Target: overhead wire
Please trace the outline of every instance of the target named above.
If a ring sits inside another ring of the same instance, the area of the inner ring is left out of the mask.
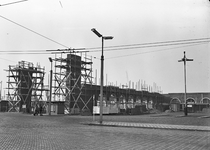
[[[157,47],[170,46],[179,45],[192,44],[201,43],[205,43],[210,42],[210,40],[208,41],[204,41],[194,42],[190,42],[178,43],[168,44],[154,45],[149,45],[145,46],[135,47],[121,48],[111,49],[105,50],[108,51],[113,51],[120,50],[133,49],[144,48],[153,47]]]
[[[188,44],[184,46],[183,46],[168,48],[157,50],[143,52],[130,54],[118,56],[110,57],[106,58],[106,60],[109,59],[114,59],[119,58],[132,56],[137,55],[149,53],[151,53],[163,51],[174,49],[176,49],[180,48],[193,46],[198,45],[204,44],[208,42],[210,42],[210,41],[198,41],[196,42],[190,42],[171,44],[154,45],[149,45],[142,47],[138,47],[139,48],[154,47],[164,46],[168,46],[171,45],[169,46]],[[49,54],[66,53],[71,53],[68,51],[60,51],[60,53],[58,48],[57,52],[54,50],[50,50],[43,52],[42,50],[38,50],[42,52],[41,53],[39,52],[29,52],[27,53],[23,51],[24,52],[18,53],[14,51],[13,52],[1,53],[1,52],[0,50],[0,55],[3,54],[16,54],[14,55],[21,54],[34,54],[32,55],[36,54],[40,55],[45,54]],[[75,53],[79,53],[82,51],[72,51]],[[93,56],[94,59],[101,59],[96,57],[95,57]],[[123,48],[124,50],[126,49],[130,49],[129,47],[127,48]],[[137,47],[131,47],[133,50],[133,48],[137,48]],[[86,52],[91,52],[89,51],[83,51]],[[64,48],[63,50],[65,50]]]
[[[0,16],[0,17],[8,21],[21,27],[27,30],[40,36],[48,40],[57,44],[66,48],[71,48],[65,45],[50,38],[35,31],[25,26],[20,24],[5,17],[1,15]]]
[[[27,1],[29,0],[21,0],[22,1],[9,2],[11,3],[0,4],[0,6],[4,6],[14,4]]]
[[[141,48],[154,47],[171,46],[177,45],[192,44],[201,43],[205,43],[210,42],[210,38],[202,38],[198,39],[192,39],[184,40],[170,41],[160,42],[146,43],[136,44],[124,45],[120,45],[114,46],[104,47],[104,51],[111,51],[118,50],[135,49]],[[85,48],[73,49],[69,48],[67,49],[55,49],[37,50],[16,50],[4,51],[0,51],[0,53],[7,52],[5,53],[12,52],[47,52],[45,51],[50,52],[57,51],[64,52],[72,50],[89,50],[88,52],[96,52],[101,51],[101,47],[99,50],[93,50],[91,51],[91,49],[97,49],[95,48]],[[146,45],[145,46],[129,47],[136,45]],[[159,44],[161,43],[167,43],[165,44]],[[106,49],[108,48],[112,48],[113,49]],[[118,48],[114,48],[115,47],[120,47]],[[173,43],[168,43],[171,42]],[[160,45],[155,45],[158,44]],[[191,42],[188,42],[189,41]]]
[[[156,42],[144,43],[136,44],[122,45],[103,47],[105,48],[104,51],[115,51],[132,49],[149,48],[157,47],[170,46],[182,45],[189,44],[194,44],[210,42],[210,38],[198,38],[196,39],[190,39],[178,40],[168,41]],[[63,53],[62,51],[63,54],[65,50],[67,50],[69,51],[74,49],[71,49],[67,46],[60,43],[52,39],[37,32],[22,25],[5,17],[1,15],[0,16],[0,17],[21,27],[42,37],[51,41],[68,49],[63,49]],[[46,49],[44,53],[44,50],[24,51],[0,51],[0,54],[4,53],[5,54],[51,54],[47,52],[46,51],[58,51],[59,49],[55,50],[47,50]],[[99,47],[94,47],[92,48],[85,48],[85,50],[90,50],[85,52],[97,52],[101,51],[101,48]]]
[[[117,56],[105,58],[107,59],[105,60],[110,59],[114,59],[119,58],[132,56],[137,55],[151,53],[163,51],[169,51],[167,50],[177,49],[181,48],[194,46],[199,45],[206,44],[204,43],[196,43],[198,44],[194,44],[182,46],[176,47],[168,48],[157,50],[143,52],[135,53],[124,55]]]
[[[40,55],[45,54],[49,54],[47,55],[52,54],[52,53],[47,52],[49,53],[43,53],[31,52],[32,53],[28,52],[29,53],[26,52],[22,53],[16,52],[18,53],[14,52],[9,52],[7,53],[0,53],[0,55],[9,55],[7,54],[11,55],[9,54],[14,55],[23,55],[24,54],[25,55],[30,54],[34,54],[32,55],[37,54],[39,55],[40,53]]]
[[[112,59],[126,57],[137,55],[151,53],[157,52],[170,50],[175,49],[177,49],[185,47],[189,47],[197,45],[205,44],[207,42],[202,42],[198,43],[190,44],[188,45],[175,47],[162,49],[158,50],[149,51],[143,52],[135,53],[124,55],[117,56],[111,57],[106,58],[106,60],[108,59]],[[17,53],[11,52],[13,53],[2,53],[5,54],[51,54],[62,53],[60,52],[53,52],[49,53],[51,52],[39,53]],[[81,51],[74,51],[79,53]],[[64,53],[70,53],[68,52],[61,52]],[[100,59],[95,57],[94,57],[96,59]],[[87,52],[89,51],[85,51],[83,52]],[[0,54],[1,56],[1,52]]]
[[[164,41],[156,42],[142,43],[135,44],[121,45],[113,46],[109,46],[103,47],[107,49],[119,47],[130,47],[144,45],[154,45],[166,43],[176,43],[180,42],[178,43],[182,42],[197,41],[206,40],[210,40],[210,38],[208,38],[204,37],[206,38],[202,38],[188,39],[178,40]],[[88,50],[101,49],[101,47],[95,47],[91,48],[86,48],[86,50]]]
[[[51,54],[51,53],[44,50],[8,50],[6,51],[0,51],[0,55],[7,54]]]
[[[28,54],[39,54],[37,55],[41,54],[39,55],[46,54],[59,54],[64,53],[62,54],[66,54],[70,53],[68,54],[72,53],[70,54],[75,53],[85,53],[90,51],[81,51],[83,52],[79,51],[75,51],[73,52],[41,52],[43,53],[37,52],[20,52],[22,53],[18,52],[14,52],[0,53],[0,55],[6,55],[11,54],[16,55],[21,54],[19,55],[25,54],[23,55]]]
[[[152,45],[153,44],[149,45],[142,46],[128,47],[124,47],[120,48],[122,47],[116,48],[114,48],[106,49],[110,47],[104,47],[104,51],[117,51],[121,50],[134,49],[146,48],[155,47],[171,46],[178,45],[192,44],[201,43],[205,43],[210,42],[210,40],[206,40],[204,41],[200,41],[190,42],[192,41],[188,42],[183,42],[175,43],[171,43],[167,44],[169,43],[164,44]],[[97,52],[102,50],[93,50],[91,51],[90,49],[90,52]]]
[[[194,44],[210,42],[210,38],[198,38],[196,39],[192,39],[176,40],[172,41],[154,42],[147,43],[133,44],[126,45],[108,46],[103,48],[105,48],[104,51],[115,51],[131,49],[135,49],[146,48],[154,47],[173,46],[177,45]],[[64,47],[70,49],[69,47],[54,40],[33,30],[16,22],[1,15],[0,16],[0,17],[23,28],[40,36],[55,43]],[[5,54],[48,54],[50,53],[46,52],[43,53],[43,50],[35,50],[37,51],[0,51],[0,54],[2,54],[2,52]],[[91,48],[87,48],[84,50],[91,50],[85,52],[96,52],[101,51],[101,47],[95,47]],[[18,1],[5,4],[0,5],[1,6],[3,6],[18,3],[26,1],[29,1],[27,0],[22,0]],[[154,51],[150,51],[148,52],[144,52],[142,53],[156,52]],[[52,50],[44,50],[47,51],[54,51]],[[175,49],[173,48],[167,48],[170,49]],[[191,46],[193,45],[189,45],[187,46]],[[62,53],[64,53],[63,51]],[[136,52],[135,54],[137,54]]]
[[[0,57],[0,59],[12,62],[16,62],[15,61],[3,58]]]

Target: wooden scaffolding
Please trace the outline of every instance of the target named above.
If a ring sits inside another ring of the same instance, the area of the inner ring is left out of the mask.
[[[81,53],[81,55],[80,56],[72,53],[67,54],[63,54],[61,53],[58,58],[57,56],[58,54],[55,55],[54,64],[53,83],[54,81],[52,88],[53,88],[52,92],[53,96],[52,100],[55,101],[65,101],[65,113],[70,114],[77,114],[87,110],[91,111],[89,106],[87,105],[91,102],[92,103],[91,98],[92,100],[92,94],[88,92],[88,94],[86,89],[87,85],[92,86],[92,58],[88,58],[86,54]]]
[[[17,65],[13,66],[10,65],[8,70],[5,71],[8,71],[8,80],[7,84],[8,84],[7,90],[8,88],[7,98],[9,103],[9,107],[8,112],[13,111],[31,113],[33,106],[34,102],[43,101],[43,97],[42,99],[44,88],[44,84],[43,84],[45,72],[43,71],[46,69],[42,68],[38,63],[36,66],[33,63],[24,61],[20,61]]]

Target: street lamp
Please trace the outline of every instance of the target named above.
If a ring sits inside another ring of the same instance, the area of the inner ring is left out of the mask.
[[[49,101],[49,105],[48,112],[49,110],[49,115],[51,115],[51,105],[52,91],[52,73],[53,75],[52,69],[52,65],[53,59],[50,57],[49,56],[49,60],[51,64],[50,77],[50,94]]]
[[[185,54],[185,50],[184,53],[184,57],[180,60],[177,61],[180,62],[184,62],[184,78],[185,92],[184,96],[185,106],[184,111],[186,117],[188,113],[187,108],[187,98],[186,85],[186,61],[193,61],[193,59],[187,59]]]
[[[1,95],[2,91],[2,81],[0,81],[1,84],[0,89],[0,101],[2,98],[2,93]]]
[[[103,79],[104,63],[104,57],[103,53],[104,45],[104,40],[110,40],[114,38],[111,36],[103,36],[94,28],[90,30],[92,31],[92,32],[96,34],[99,38],[102,38],[102,48],[101,63],[101,76],[100,80],[101,78],[100,93],[100,121],[99,121],[101,125],[102,123],[102,119],[103,121],[102,117],[103,111]]]

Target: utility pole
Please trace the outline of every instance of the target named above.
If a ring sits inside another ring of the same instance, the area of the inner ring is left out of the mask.
[[[184,53],[184,57],[180,60],[177,61],[180,62],[184,62],[184,81],[185,89],[184,100],[185,102],[184,113],[186,117],[188,115],[187,106],[187,91],[186,86],[187,88],[186,83],[186,61],[193,61],[193,59],[187,59],[185,54],[185,50]]]

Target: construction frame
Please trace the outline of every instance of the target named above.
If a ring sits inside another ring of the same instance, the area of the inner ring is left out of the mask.
[[[8,87],[7,86],[8,91],[7,96],[9,107],[8,112],[13,112],[11,111],[19,112],[23,112],[30,113],[33,111],[34,105],[40,102],[40,101],[44,101],[43,98],[43,92],[47,90],[44,87],[44,83],[45,68],[42,68],[39,63],[35,66],[33,63],[24,61],[20,61],[17,65],[11,66],[13,65],[9,65],[8,73],[8,83],[7,81]]]
[[[82,112],[86,111],[91,112],[92,106],[92,99],[93,97],[92,90],[87,90],[88,87],[92,87],[92,57],[88,57],[86,53],[80,53],[80,55],[74,53],[68,52],[70,53],[65,53],[55,54],[54,65],[53,77],[52,92],[53,96],[52,101],[64,101],[65,107],[65,114],[79,114]]]

